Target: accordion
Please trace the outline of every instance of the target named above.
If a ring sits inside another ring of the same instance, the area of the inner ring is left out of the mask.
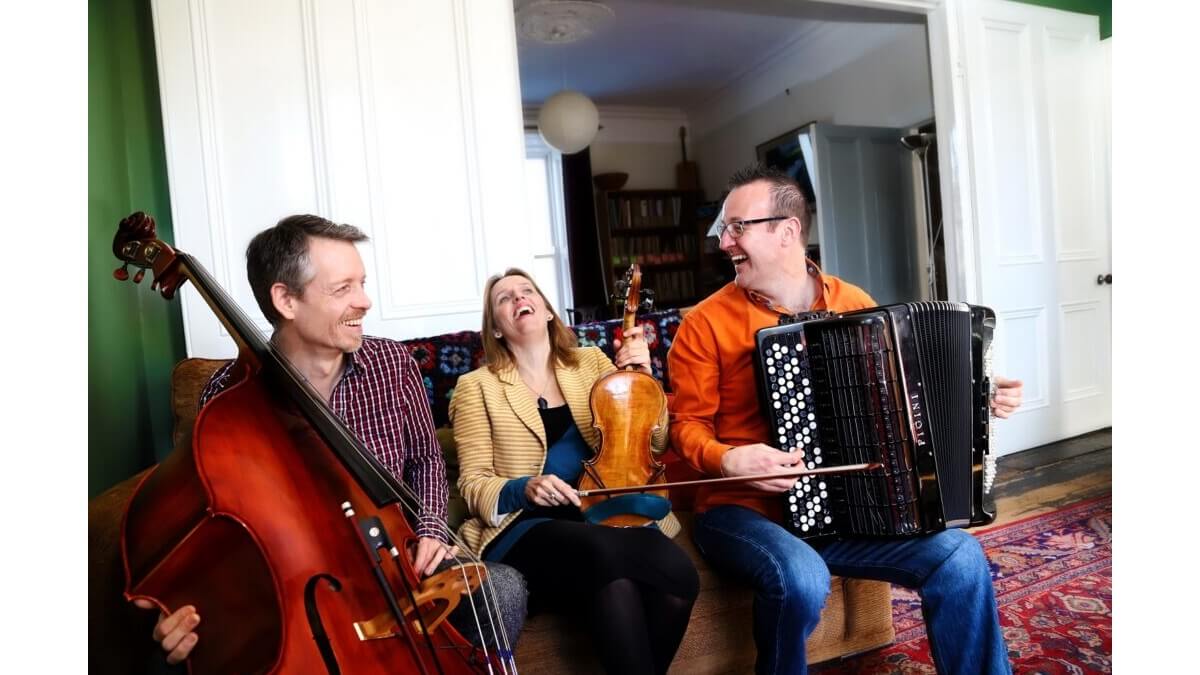
[[[968,527],[991,523],[996,515],[992,487],[996,464],[991,452],[991,347],[996,315],[990,308],[950,302],[921,302],[889,305],[840,314],[802,315],[791,322],[756,332],[756,368],[762,404],[775,445],[784,451],[804,451],[804,464],[811,469],[878,461],[883,467],[859,472],[801,477],[786,495],[783,525],[799,537],[920,535],[952,527]]]

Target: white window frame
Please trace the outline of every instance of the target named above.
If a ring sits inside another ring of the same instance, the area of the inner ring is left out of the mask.
[[[533,259],[537,260],[550,258],[554,260],[554,266],[560,296],[558,310],[564,314],[568,308],[574,309],[575,304],[571,279],[568,242],[566,226],[561,153],[546,144],[537,132],[525,132],[525,152],[527,158],[541,158],[545,159],[547,192],[549,203],[552,249],[548,251],[533,251]],[[571,323],[570,315],[562,317],[567,323]]]

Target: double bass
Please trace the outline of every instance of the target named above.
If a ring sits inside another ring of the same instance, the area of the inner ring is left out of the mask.
[[[469,673],[516,672],[505,637],[493,635],[496,650],[473,646],[445,619],[460,602],[470,602],[478,626],[486,616],[494,631],[501,625],[483,564],[473,561],[424,579],[414,569],[405,550],[418,539],[409,523],[423,508],[418,496],[392,476],[194,258],[156,239],[154,219],[138,211],[120,222],[113,244],[114,254],[126,264],[113,274],[120,280],[129,279],[128,266],[139,268],[132,280],[140,282],[147,268],[153,271],[153,287],[169,300],[186,280],[191,282],[237,343],[238,355],[232,370],[233,383],[200,409],[190,436],[140,482],[123,518],[121,540],[127,600],[149,599],[166,613],[185,604],[194,604],[203,620],[196,630],[201,639],[188,660],[193,673]],[[482,586],[482,602],[474,602],[470,594]]]

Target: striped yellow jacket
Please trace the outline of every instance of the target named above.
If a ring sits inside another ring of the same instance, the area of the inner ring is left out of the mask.
[[[459,377],[449,409],[459,460],[458,488],[466,501],[472,516],[460,529],[461,538],[478,554],[506,526],[518,517],[520,511],[498,515],[498,502],[501,490],[509,479],[541,474],[547,457],[546,435],[534,398],[521,381],[514,366],[495,375],[485,366]],[[600,435],[594,427],[589,402],[591,389],[597,378],[616,369],[612,362],[598,347],[576,348],[579,364],[576,368],[556,367],[556,379],[582,436],[591,448],[599,447]],[[651,440],[655,452],[662,453],[668,444],[668,416],[665,408]],[[674,537],[681,529],[675,515],[670,513],[657,524],[666,535]]]

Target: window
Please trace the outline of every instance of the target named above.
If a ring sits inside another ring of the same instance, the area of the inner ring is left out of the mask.
[[[566,310],[574,306],[570,275],[562,182],[561,155],[545,144],[537,133],[525,134],[526,160],[525,164],[526,214],[531,220],[529,227],[532,236],[531,245],[535,267],[529,271],[554,307],[567,324],[574,322]]]

